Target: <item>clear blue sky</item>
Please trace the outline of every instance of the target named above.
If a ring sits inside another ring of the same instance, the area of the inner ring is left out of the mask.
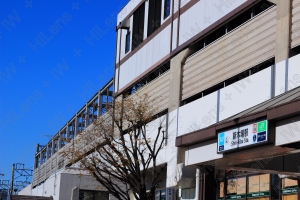
[[[49,135],[54,135],[104,84],[112,78],[115,52],[115,41],[116,37],[115,30],[117,13],[129,0],[106,1],[94,0],[75,0],[53,1],[47,0],[43,1],[37,0],[14,0],[10,1],[0,0],[0,173],[4,173],[6,177],[0,177],[0,180],[10,179],[12,163],[24,163],[27,168],[33,168],[35,149],[37,143],[44,144],[50,140]],[[94,39],[90,42],[91,32],[98,35],[99,40]]]

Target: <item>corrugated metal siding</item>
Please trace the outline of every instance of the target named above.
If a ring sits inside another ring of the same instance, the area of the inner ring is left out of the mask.
[[[188,58],[183,68],[183,78],[182,99],[185,99],[206,89],[255,65],[275,55],[275,43],[276,21],[276,7],[274,7],[232,32],[222,38],[205,49]]]
[[[291,46],[294,47],[299,45],[300,43],[300,0],[293,0],[292,11],[292,27],[291,42]]]
[[[169,93],[170,75],[170,71],[167,72],[150,83],[136,92],[136,93],[131,96],[130,98],[137,98],[137,96],[141,96],[145,94],[146,94],[153,99],[163,98],[162,99],[162,101],[158,102],[157,105],[158,111],[162,111],[168,108],[169,97]]]

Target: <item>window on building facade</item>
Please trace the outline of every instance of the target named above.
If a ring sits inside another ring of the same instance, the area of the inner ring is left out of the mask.
[[[148,29],[147,36],[149,36],[156,30],[160,27],[161,23],[161,7],[162,1],[160,0],[149,0],[148,23]]]
[[[170,15],[171,1],[172,0],[164,0],[164,20],[166,18]]]
[[[134,50],[137,46],[143,42],[144,30],[144,21],[145,7],[145,3],[144,3],[134,12],[133,16],[133,20],[132,35],[132,50]],[[127,35],[126,37],[126,44],[127,42]]]
[[[130,32],[128,31],[127,35],[126,33],[126,38],[125,49],[125,53],[127,53],[130,49]]]
[[[109,193],[104,191],[92,191],[84,190],[80,190],[79,193],[79,200],[109,200]]]
[[[166,200],[166,190],[158,190],[156,191],[155,200]]]

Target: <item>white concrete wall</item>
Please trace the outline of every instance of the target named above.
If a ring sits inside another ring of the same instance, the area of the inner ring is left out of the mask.
[[[252,75],[244,78],[239,81],[232,84],[219,90],[219,107],[218,104],[218,91],[215,92],[196,100],[183,106],[179,108],[178,121],[178,131],[177,136],[179,136],[207,127],[225,119],[241,112],[258,104],[270,99],[272,87],[271,89],[271,67],[269,67]],[[219,119],[216,117],[219,116]]]
[[[167,182],[166,187],[172,187],[176,186],[177,183],[175,177],[176,177],[177,167],[177,159],[178,149],[179,148],[175,147],[175,143],[177,132],[177,122],[178,110],[174,110],[168,114],[168,130],[167,141],[166,152],[166,156],[168,164],[167,171]]]
[[[285,91],[285,85],[286,69],[286,60],[276,63],[275,68],[275,96],[277,96],[284,93]]]
[[[202,31],[215,22],[233,10],[247,1],[248,0],[230,1],[231,2],[229,5],[228,1],[214,0],[201,0],[192,7],[187,11],[181,15],[180,19],[179,42],[179,46],[197,34]],[[183,0],[183,3],[180,5],[185,5],[189,0]]]
[[[172,42],[172,51],[177,47],[177,37],[179,37],[179,45],[180,45],[195,35],[202,31],[215,22],[239,6],[246,2],[246,0],[232,1],[229,3],[225,1],[215,0],[201,0],[188,10],[181,15],[180,20],[180,25],[179,36],[177,36],[177,18],[173,24],[173,36],[171,41],[169,40],[171,32],[171,25],[168,26],[142,48],[128,59],[126,62],[121,65],[119,89],[123,87],[154,65],[164,57],[170,53],[170,43]],[[131,0],[119,14],[118,19],[118,23],[123,20],[126,15],[130,13],[141,1],[140,0],[136,1]],[[121,59],[125,57],[125,40],[126,30],[122,30],[121,45]],[[147,26],[148,22],[147,6],[148,2],[146,0],[145,9],[145,32],[144,39],[146,39]],[[162,3],[162,8],[161,23],[164,23],[171,15],[165,19],[163,18],[164,0]],[[190,0],[181,0],[181,7],[185,6]],[[174,12],[176,12],[178,5],[178,1],[174,1]],[[132,28],[132,15],[130,18],[130,31]],[[117,54],[117,58],[116,62],[118,62],[118,51]]]
[[[141,0],[130,0],[125,6],[119,13],[117,17],[117,25],[122,21],[123,21],[128,14],[137,7],[137,5],[141,2],[143,1]]]
[[[294,89],[296,87],[300,86],[300,54],[290,58],[288,62],[288,83],[287,81],[288,86],[288,90]]]
[[[63,170],[61,170],[55,174],[53,174],[42,184],[33,189],[32,190],[30,194],[37,196],[43,196],[48,197],[52,195],[54,200],[62,200],[60,199],[67,200],[71,200],[72,195],[73,191],[74,188],[78,188],[76,191],[74,197],[73,195],[73,199],[77,199],[79,190],[78,189],[87,190],[108,191],[98,183],[93,177],[86,174],[81,176],[79,176],[80,172],[76,170],[66,169]],[[110,196],[111,200],[115,198],[111,196]],[[26,191],[22,191],[22,195],[24,193]]]
[[[275,136],[275,145],[278,146],[291,143],[298,142],[300,141],[300,116],[299,116],[297,117],[296,117],[281,121],[276,123]]]
[[[218,92],[213,92],[215,93],[210,94],[192,102],[183,106],[179,108],[178,127],[178,136],[180,136],[196,130],[202,129],[217,122],[217,104]]]
[[[217,159],[222,158],[223,158],[223,154],[217,154],[217,143],[216,141],[214,142],[205,143],[193,145],[189,147],[186,148],[185,153],[185,166],[193,165],[194,164],[201,163]]]
[[[270,99],[271,89],[271,66],[257,73],[243,79],[231,85],[220,90],[220,104],[224,107],[224,111],[220,113],[220,121],[221,121],[229,117],[239,113],[258,104]]]
[[[143,47],[136,53],[132,56],[124,63],[120,66],[119,83],[119,89],[120,89],[147,70],[148,69],[164,57],[170,52],[170,39],[165,39],[170,37],[171,26],[169,25],[155,37]]]
[[[22,189],[18,194],[19,195],[31,195],[31,184],[29,184],[29,185]]]
[[[173,21],[173,25],[172,40],[172,51],[177,48],[177,32],[178,22],[178,18]]]
[[[42,184],[38,186],[32,190],[32,195],[35,196],[43,196],[48,197],[52,196],[54,200],[59,200],[60,188],[61,175],[61,171],[54,174],[53,174]]]

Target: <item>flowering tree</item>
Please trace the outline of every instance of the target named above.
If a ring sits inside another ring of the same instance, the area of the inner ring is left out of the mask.
[[[144,95],[136,98],[129,98],[114,102],[113,106],[109,107],[107,113],[99,118],[83,132],[78,135],[73,144],[69,143],[68,148],[61,153],[72,163],[87,171],[105,188],[117,199],[125,199],[129,200],[132,194],[137,200],[152,200],[155,195],[155,191],[161,181],[162,172],[166,169],[167,163],[158,163],[158,154],[164,146],[166,125],[165,119],[161,120],[157,120],[158,114],[156,106],[161,99],[149,100],[148,96]],[[152,123],[154,119],[157,123]]]

